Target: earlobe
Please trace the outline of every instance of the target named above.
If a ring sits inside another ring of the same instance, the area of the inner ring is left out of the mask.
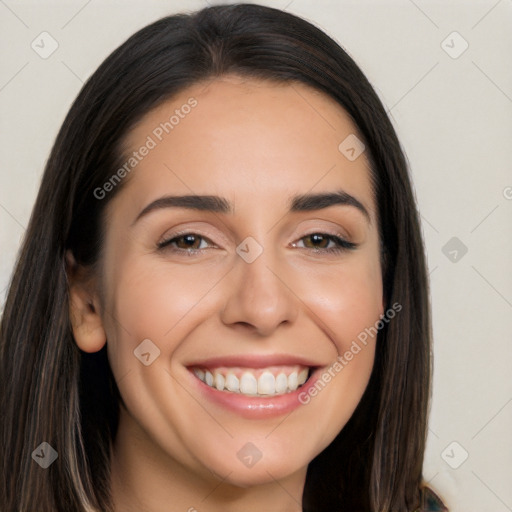
[[[95,294],[89,279],[83,279],[84,272],[79,269],[71,252],[68,250],[66,253],[66,269],[68,277],[69,287],[69,312],[71,325],[76,343],[81,350],[89,353],[96,352],[102,349],[106,342],[106,334]]]

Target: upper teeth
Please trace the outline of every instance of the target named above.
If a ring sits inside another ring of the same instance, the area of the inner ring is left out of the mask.
[[[218,368],[210,371],[205,369],[195,368],[193,370],[194,374],[202,381],[209,386],[221,391],[225,390],[251,396],[272,396],[284,394],[295,390],[301,385],[305,383],[308,377],[309,371],[308,367],[297,366],[293,367],[274,367],[262,369]]]

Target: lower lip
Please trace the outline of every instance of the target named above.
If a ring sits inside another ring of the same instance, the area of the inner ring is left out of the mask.
[[[209,386],[203,382],[190,371],[188,371],[205,398],[243,417],[251,419],[266,418],[271,418],[290,413],[304,404],[298,398],[304,393],[308,394],[309,389],[313,387],[321,372],[321,368],[317,368],[303,386],[292,392],[277,396],[261,397],[254,397],[227,391],[220,391],[215,388]]]

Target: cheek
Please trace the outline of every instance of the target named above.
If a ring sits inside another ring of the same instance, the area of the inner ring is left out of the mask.
[[[121,326],[134,337],[152,337],[156,340],[165,340],[174,328],[196,307],[205,299],[221,276],[218,271],[199,265],[180,265],[161,262],[148,264],[144,257],[137,261],[128,263],[117,269],[118,278],[112,296],[111,308],[118,321],[117,332]]]
[[[212,314],[212,292],[223,276],[222,270],[199,265],[178,265],[139,256],[119,262],[111,272],[109,309],[105,314],[109,361],[124,402],[130,412],[150,431],[161,439],[163,445],[177,447],[180,443],[175,431],[175,427],[187,422],[180,408],[175,407],[168,397],[179,397],[177,403],[186,402],[188,395],[182,398],[183,388],[172,376],[173,371],[171,360],[177,354],[182,343],[186,345],[187,337],[198,324]],[[172,424],[171,434],[162,425]],[[145,356],[148,352],[149,365],[145,366]],[[164,443],[165,434],[169,436]]]
[[[142,379],[147,379],[148,372],[140,373],[144,367],[136,356],[139,347],[149,347],[150,357],[157,356],[148,368],[166,367],[173,356],[192,329],[202,320],[213,314],[212,300],[215,296],[215,287],[221,282],[226,269],[206,265],[178,264],[155,260],[154,256],[139,256],[138,257],[119,259],[110,274],[110,292],[108,306],[104,316],[107,335],[109,360],[115,377],[121,379],[130,372],[130,381],[137,375]]]
[[[375,354],[377,334],[375,328],[383,312],[382,305],[382,283],[379,265],[373,263],[373,259],[365,261],[363,258],[345,266],[340,265],[335,272],[332,268],[328,273],[318,273],[314,277],[302,282],[301,296],[314,316],[316,322],[326,333],[333,347],[332,363],[323,370],[314,389],[302,398],[304,404],[312,409],[319,408],[318,412],[326,416],[326,429],[320,433],[326,444],[332,440],[350,418],[358,404],[366,388],[372,372]],[[310,286],[314,281],[315,287]]]
[[[379,264],[372,258],[361,257],[360,259],[353,258],[349,264],[336,266],[305,277],[299,281],[300,285],[298,292],[315,316],[318,322],[322,325],[340,353],[347,350],[360,333],[377,322],[383,312],[382,301],[383,290]]]

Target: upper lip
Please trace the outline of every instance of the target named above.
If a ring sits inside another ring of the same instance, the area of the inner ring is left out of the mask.
[[[299,365],[309,367],[316,367],[321,366],[321,364],[296,355],[282,354],[262,354],[258,355],[254,354],[234,355],[220,356],[196,361],[186,366],[191,367],[203,367],[207,368],[226,367],[232,367],[263,368],[273,366],[288,366]]]

